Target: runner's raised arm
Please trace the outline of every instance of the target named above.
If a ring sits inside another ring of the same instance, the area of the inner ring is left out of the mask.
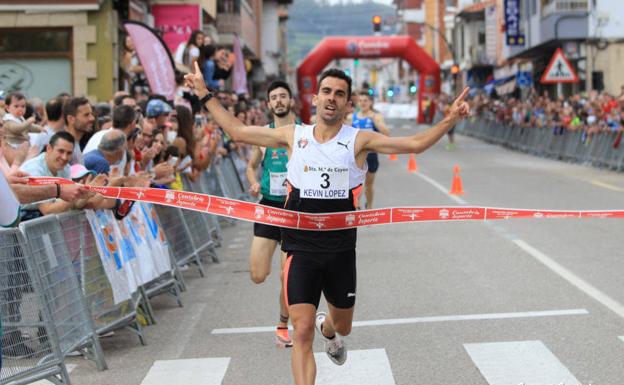
[[[206,86],[201,72],[197,63],[195,63],[195,73],[190,73],[185,76],[185,82],[187,86],[191,88],[202,103],[210,112],[219,126],[225,131],[232,140],[265,147],[290,147],[290,141],[292,140],[294,129],[294,125],[290,125],[274,129],[258,126],[247,126],[228,111],[222,107],[220,103]]]
[[[434,126],[424,131],[408,137],[390,137],[374,132],[362,132],[362,137],[359,144],[359,151],[376,152],[387,154],[416,153],[421,153],[429,148],[433,145],[453,127],[456,123],[469,114],[470,109],[468,104],[465,99],[470,89],[466,87],[450,107],[448,115],[444,119]]]

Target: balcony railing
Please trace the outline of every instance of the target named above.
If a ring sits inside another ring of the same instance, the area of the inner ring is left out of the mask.
[[[475,46],[470,47],[470,58],[472,65],[493,65],[494,61],[492,58],[488,57],[487,52],[485,47],[481,45]]]
[[[581,13],[589,11],[589,0],[553,0],[548,3],[543,5],[542,10],[542,18],[556,13]]]

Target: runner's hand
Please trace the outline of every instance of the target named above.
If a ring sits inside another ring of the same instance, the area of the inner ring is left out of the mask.
[[[190,73],[184,76],[185,85],[193,90],[196,96],[200,98],[204,97],[208,94],[208,90],[206,86],[205,82],[197,61],[194,61],[194,73]]]
[[[259,195],[260,191],[260,184],[256,182],[250,186],[249,192],[252,197],[256,197]]]
[[[449,116],[454,119],[458,120],[465,117],[469,115],[470,111],[470,108],[468,104],[465,100],[466,96],[467,96],[470,89],[469,87],[466,87],[461,93],[455,100],[449,109]]]

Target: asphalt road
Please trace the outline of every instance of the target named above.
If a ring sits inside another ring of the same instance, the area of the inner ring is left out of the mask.
[[[524,219],[492,222],[447,222],[393,225],[360,229],[358,245],[358,287],[354,330],[346,340],[350,353],[346,366],[333,367],[323,355],[320,341],[314,341],[319,360],[319,385],[353,384],[364,385],[410,384],[453,385],[529,385],[570,384],[619,385],[624,379],[624,285],[623,220],[609,219]],[[154,301],[158,324],[145,329],[149,345],[142,347],[133,335],[123,330],[101,341],[110,369],[100,373],[84,358],[69,358],[73,385],[154,385],[158,384],[213,385],[292,385],[289,350],[275,348],[270,328],[277,321],[278,264],[266,283],[255,286],[248,277],[247,255],[253,227],[242,222],[224,229],[225,245],[219,251],[222,263],[207,266],[207,276],[201,279],[193,268],[185,272],[189,289],[183,296],[185,308],[179,309],[173,300],[164,296]],[[420,173],[408,173],[406,156],[393,163],[383,155],[377,179],[376,207],[471,205],[550,209],[623,209],[624,177],[620,174],[521,154],[460,136],[455,151],[445,150],[446,138],[417,159]],[[454,164],[460,165],[465,193],[459,200],[447,196]],[[400,125],[394,127],[393,135],[406,135],[415,132]],[[258,328],[244,333],[238,328]]]

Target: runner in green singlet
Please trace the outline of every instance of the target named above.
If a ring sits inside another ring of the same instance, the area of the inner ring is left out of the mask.
[[[286,178],[288,157],[287,150],[283,148],[262,148],[254,145],[247,168],[247,175],[250,185],[250,192],[252,196],[263,195],[260,204],[274,207],[283,208],[287,193]],[[252,281],[258,284],[264,282],[271,270],[272,257],[278,244],[281,240],[281,235],[278,227],[258,223],[254,223],[254,235],[250,252],[250,272]],[[282,81],[275,81],[268,87],[268,104],[273,116],[273,122],[268,126],[272,128],[288,125],[296,121],[290,110],[292,95],[288,84]],[[291,347],[292,343],[288,330],[289,313],[284,301],[283,285],[280,285],[279,303],[280,307],[280,318],[276,330],[276,344],[281,347]],[[257,181],[257,169],[262,164],[262,176],[260,182]],[[286,256],[282,252],[281,264],[283,268]]]

